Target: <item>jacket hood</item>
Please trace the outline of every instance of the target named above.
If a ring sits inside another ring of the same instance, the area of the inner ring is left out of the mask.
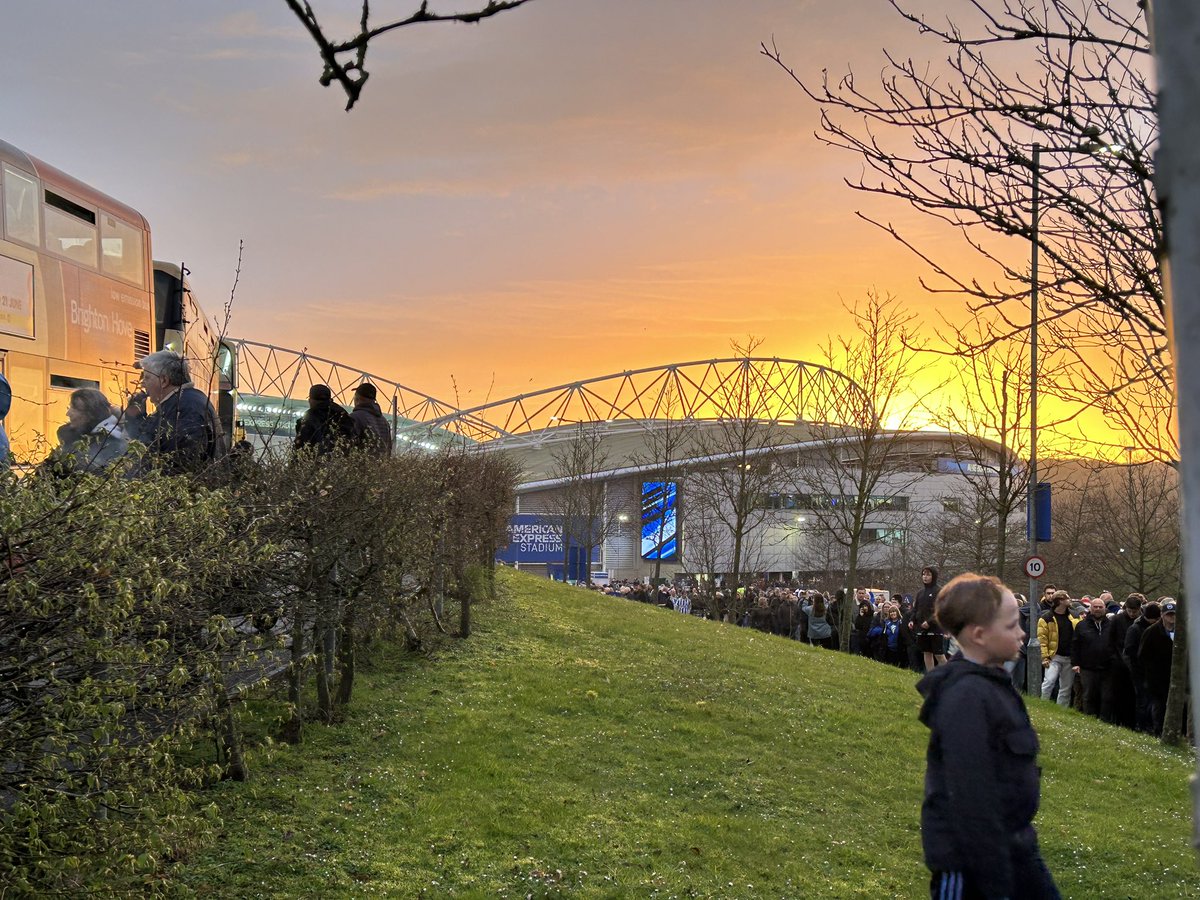
[[[91,431],[92,434],[105,435],[109,435],[118,438],[124,438],[125,435],[118,422],[118,418],[114,415],[110,416],[98,423]]]
[[[936,667],[925,675],[916,685],[917,691],[925,698],[919,715],[920,721],[928,726],[941,695],[947,686],[963,678],[979,677],[991,679],[1003,684],[1011,686],[1011,679],[1007,672],[1002,668],[979,665],[964,658],[960,653],[951,658],[948,663]]]

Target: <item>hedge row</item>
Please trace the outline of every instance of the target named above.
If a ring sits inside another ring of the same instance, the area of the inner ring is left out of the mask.
[[[106,477],[0,476],[0,853],[0,881],[19,892],[72,892],[152,887],[162,857],[214,825],[215,810],[198,813],[196,789],[218,777],[247,777],[228,700],[237,686],[258,682],[269,664],[286,665],[290,713],[281,737],[300,741],[307,717],[331,718],[352,696],[356,657],[379,636],[395,631],[418,645],[424,630],[444,626],[438,613],[444,596],[457,603],[459,633],[469,634],[472,584],[485,578],[512,505],[514,472],[505,458],[449,449],[380,460],[356,454],[256,463],[245,461],[197,479],[153,475],[132,481],[115,472]],[[216,763],[195,748],[215,738],[223,751]],[[317,706],[303,707],[312,682],[316,681]]]

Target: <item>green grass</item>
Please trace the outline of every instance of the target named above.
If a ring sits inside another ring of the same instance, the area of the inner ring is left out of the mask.
[[[203,798],[221,808],[226,828],[220,840],[170,873],[176,885],[202,896],[239,896],[917,897],[929,890],[920,850],[919,817],[927,730],[917,722],[915,676],[879,664],[505,572],[503,599],[476,607],[477,634],[427,660],[389,651],[363,674],[345,724],[307,730],[307,742],[256,762],[252,784],[225,784]],[[1047,861],[1067,898],[1200,896],[1200,880],[1189,840],[1188,756],[1039,701],[1032,712],[1043,743],[1043,810],[1037,821]]]

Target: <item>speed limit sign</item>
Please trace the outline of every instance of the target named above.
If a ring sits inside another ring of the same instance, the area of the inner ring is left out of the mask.
[[[1043,576],[1046,570],[1046,564],[1043,558],[1034,554],[1026,558],[1024,568],[1026,575],[1032,579],[1037,579]]]

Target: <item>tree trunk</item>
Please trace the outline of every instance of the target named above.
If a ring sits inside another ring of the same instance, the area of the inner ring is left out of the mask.
[[[293,609],[292,618],[290,660],[287,676],[288,686],[288,700],[292,714],[281,730],[281,740],[287,743],[298,744],[302,742],[303,732],[302,696],[304,676],[305,632],[303,603],[297,602]]]
[[[1009,511],[1007,505],[1002,505],[998,518],[997,525],[996,570],[995,575],[1003,581],[1006,577],[1007,551],[1007,534]]]
[[[1181,745],[1186,741],[1186,731],[1183,726],[1187,703],[1188,682],[1187,623],[1187,604],[1181,596],[1178,606],[1176,628],[1172,651],[1172,661],[1169,690],[1167,698],[1161,739],[1164,744]]]
[[[319,716],[326,723],[333,721],[334,713],[331,684],[334,667],[333,653],[336,645],[335,624],[335,617],[332,613],[333,593],[331,579],[321,579],[318,583],[321,592],[316,604],[317,612],[314,625],[315,670]]]
[[[839,629],[839,647],[842,652],[850,652],[850,639],[853,628],[853,622],[857,612],[857,603],[855,597],[855,584],[858,578],[858,541],[856,537],[851,543],[848,549],[847,578],[846,594],[841,611]]]
[[[225,777],[235,781],[244,782],[249,780],[249,771],[244,758],[232,705],[223,683],[216,686],[219,718],[218,726],[219,732],[218,738],[226,760]]]
[[[339,676],[336,702],[338,706],[347,705],[351,700],[355,678],[356,658],[352,610],[352,604],[348,603],[343,615],[339,637],[338,652]]]
[[[333,700],[330,685],[330,680],[327,668],[330,663],[330,649],[328,644],[324,639],[324,634],[327,629],[323,627],[320,634],[316,635],[315,646],[316,664],[315,669],[318,705],[318,712],[323,721],[327,723],[333,721]]]
[[[467,639],[471,633],[471,592],[468,586],[461,582],[458,588],[460,595],[460,636]]]
[[[422,648],[422,643],[420,637],[407,614],[402,609],[397,612],[403,625],[405,636],[405,643],[406,649],[410,652],[419,652]]]

